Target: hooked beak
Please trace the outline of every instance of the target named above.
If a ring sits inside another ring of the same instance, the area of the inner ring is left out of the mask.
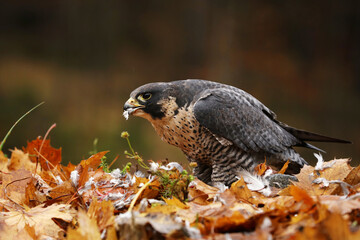
[[[135,111],[141,108],[143,108],[146,106],[141,105],[137,100],[133,98],[129,98],[125,104],[124,105],[124,110],[123,114],[126,119],[128,119],[129,115],[133,114]]]

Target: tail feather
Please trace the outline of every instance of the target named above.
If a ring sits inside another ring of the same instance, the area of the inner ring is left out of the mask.
[[[319,151],[320,152],[326,153],[327,152],[311,144],[304,142],[300,145],[299,146],[308,148]]]
[[[282,124],[282,127],[287,131],[300,140],[305,141],[325,142],[345,143],[352,143],[349,141],[340,139],[324,136],[319,134],[313,133],[306,131],[298,129]],[[313,148],[315,147],[309,144],[308,145],[310,146],[304,146],[307,147]]]

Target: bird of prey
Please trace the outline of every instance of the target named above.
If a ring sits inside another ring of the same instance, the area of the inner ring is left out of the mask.
[[[293,145],[322,151],[305,141],[333,142],[350,143],[347,141],[328,137],[294,128],[276,120],[276,114],[250,94],[242,90],[232,86],[210,81],[190,79],[170,82],[163,82],[151,83],[141,86],[133,91],[124,106],[124,115],[127,119],[129,115],[139,116],[146,119],[150,122],[162,140],[181,149],[189,161],[198,163],[193,172],[203,182],[213,185],[219,183],[228,185],[237,180],[241,171],[252,171],[254,167],[266,159],[268,163],[276,167],[280,167],[289,159],[287,174],[297,173],[307,162],[294,150]]]

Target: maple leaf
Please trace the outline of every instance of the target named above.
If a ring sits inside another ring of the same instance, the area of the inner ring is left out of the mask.
[[[191,182],[188,188],[190,200],[199,204],[203,204],[204,205],[208,204],[210,199],[214,199],[214,197],[218,194],[219,190],[219,189],[208,185],[201,181],[197,179],[195,179],[195,180]]]
[[[71,229],[70,227],[67,233],[67,239],[70,240],[86,239],[91,240],[96,240],[101,239],[101,237],[99,229],[95,218],[92,219],[87,215],[85,211],[81,210],[79,210],[77,215],[77,219],[79,227],[76,229]]]
[[[306,191],[296,186],[290,186],[290,194],[294,197],[295,201],[301,202],[299,201],[301,201],[310,208],[311,207],[315,204],[315,201],[310,197]]]
[[[87,180],[88,180],[89,176],[88,172],[91,170],[96,170],[99,165],[100,165],[101,161],[101,160],[105,155],[105,154],[109,152],[110,151],[104,151],[95,154],[91,156],[87,159],[86,160],[82,160],[75,170],[76,170],[79,176],[78,182],[77,182],[76,186],[80,187],[84,185]]]
[[[355,167],[357,168],[353,168],[345,178],[343,181],[343,182],[353,186],[359,184],[360,182],[360,166]],[[331,193],[331,195],[339,195],[343,193],[343,191],[341,187],[341,185],[338,185]]]
[[[5,199],[9,198],[12,201],[16,203],[21,205],[26,204],[24,205],[28,204],[28,200],[25,195],[26,189],[27,184],[31,181],[32,174],[28,171],[23,169],[19,169],[8,174],[3,174],[2,183],[2,190],[0,193],[0,197],[4,198]]]
[[[70,205],[60,204],[58,205],[54,204],[50,206],[44,208],[44,204],[43,204],[25,211],[20,211],[12,210],[14,211],[4,212],[0,213],[0,215],[6,225],[14,231],[19,231],[17,232],[26,231],[25,227],[27,226],[34,229],[36,236],[47,236],[51,237],[56,238],[61,230],[52,220],[52,218],[57,218],[61,219],[65,221],[71,221],[74,215],[74,211],[70,209]]]
[[[115,222],[114,210],[115,210],[113,205],[111,201],[102,201],[100,202],[95,198],[94,197],[89,207],[87,214],[90,218],[90,219],[94,219],[96,220],[100,230],[101,231],[107,228],[108,227],[113,226]]]
[[[295,175],[299,182],[291,182],[296,186],[303,189],[310,195],[324,195],[331,194],[339,185],[332,184],[326,187],[322,186],[324,185],[315,184],[314,181],[317,178],[323,178],[328,181],[336,180],[337,181],[343,181],[348,174],[350,173],[352,168],[349,164],[349,159],[336,159],[328,162],[331,167],[325,168],[320,171],[316,171],[314,167],[307,165],[302,168],[299,174]],[[283,195],[289,195],[289,190],[291,186],[284,189],[278,194]]]
[[[232,184],[230,190],[234,193],[235,197],[239,200],[243,200],[248,201],[252,196],[252,194],[248,187],[243,178],[241,178],[241,179],[237,181]]]
[[[30,160],[29,153],[26,153],[16,148],[15,149],[11,151],[11,155],[10,162],[9,161],[8,169],[14,171],[14,170],[23,169],[30,171],[34,171],[35,169],[36,164]]]
[[[23,148],[23,151],[30,154],[30,159],[34,162],[39,161],[40,164],[43,169],[48,170],[53,168],[58,165],[61,161],[61,148],[57,149],[53,148],[50,144],[50,140],[48,139],[42,140],[39,136],[38,138],[28,143],[26,148]]]
[[[8,164],[9,160],[8,159],[1,150],[0,153],[0,171],[4,172],[8,172],[9,171],[8,168]]]

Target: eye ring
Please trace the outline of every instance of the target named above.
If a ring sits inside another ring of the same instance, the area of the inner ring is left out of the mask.
[[[149,100],[152,96],[152,94],[150,93],[145,93],[138,96],[139,101],[140,100],[143,101]]]

